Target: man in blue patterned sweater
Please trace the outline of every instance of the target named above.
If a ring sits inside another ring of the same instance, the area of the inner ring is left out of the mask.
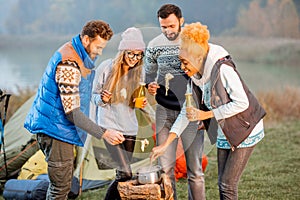
[[[172,4],[165,4],[158,10],[157,15],[160,25],[162,33],[150,41],[147,48],[146,53],[145,63],[146,81],[149,93],[155,96],[157,102],[156,113],[156,140],[158,146],[168,139],[169,132],[178,115],[185,100],[186,86],[189,79],[187,75],[180,68],[181,64],[178,57],[179,51],[179,36],[184,20],[180,8]],[[198,130],[198,126],[197,122],[190,122],[182,134],[181,137],[186,159],[189,191],[189,199],[205,199],[204,176],[202,170],[202,157],[204,137],[203,130]],[[174,170],[176,162],[176,152],[178,141],[177,137],[171,144],[159,159],[159,163],[162,167],[164,172],[171,178],[174,195],[174,199],[177,199],[176,194],[176,186]]]

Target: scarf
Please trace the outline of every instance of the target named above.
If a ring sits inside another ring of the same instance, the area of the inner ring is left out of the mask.
[[[97,58],[96,56],[95,60],[93,60],[91,59],[83,46],[80,38],[80,34],[78,34],[78,35],[72,38],[72,44],[75,50],[83,61],[84,62],[84,66],[89,69],[91,69],[95,68],[95,61]]]

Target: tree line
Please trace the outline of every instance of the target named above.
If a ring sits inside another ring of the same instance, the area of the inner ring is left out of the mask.
[[[291,37],[295,38],[299,37],[299,19],[300,1],[296,0],[212,0],[208,1],[202,0],[175,0],[171,1],[163,0],[112,0],[108,1],[102,0],[15,0],[16,2],[10,9],[3,28],[7,34],[17,35],[50,34],[57,34],[62,35],[78,33],[86,21],[93,19],[101,19],[108,22],[111,26],[114,32],[121,32],[130,26],[145,27],[158,27],[156,13],[161,5],[167,3],[173,3],[181,7],[185,18],[186,23],[200,21],[208,26],[212,35],[218,35],[223,33],[238,34],[265,37],[273,36],[278,37]]]

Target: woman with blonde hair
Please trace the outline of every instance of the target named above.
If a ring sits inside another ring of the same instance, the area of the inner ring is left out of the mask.
[[[136,136],[138,131],[138,122],[136,116],[134,104],[135,98],[135,91],[139,88],[140,82],[143,82],[143,67],[142,69],[145,45],[141,31],[135,27],[131,27],[122,33],[120,43],[118,49],[119,51],[114,59],[109,59],[101,63],[98,70],[99,70],[98,77],[95,83],[94,82],[95,87],[92,98],[93,102],[97,105],[97,123],[105,128],[112,127],[122,133],[123,133],[125,140],[119,141],[114,138],[111,139],[116,142],[112,145],[105,141],[105,145],[111,156],[117,164],[116,174],[116,178],[110,185],[107,191],[105,199],[120,199],[119,193],[117,189],[118,182],[128,180],[132,178],[132,172],[130,167],[130,163],[132,158],[132,154],[134,150]],[[143,102],[143,108],[147,103],[145,98]]]

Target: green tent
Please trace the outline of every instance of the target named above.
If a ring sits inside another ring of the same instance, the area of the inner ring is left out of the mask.
[[[6,166],[4,160],[4,154],[1,152],[0,159],[0,180],[4,181],[12,178],[16,178],[22,167],[30,157],[32,157],[39,149],[34,134],[29,133],[23,126],[25,118],[34,100],[34,95],[18,109],[4,127],[5,132],[4,132],[6,159]],[[110,182],[115,177],[115,169],[111,167],[113,162],[105,148],[103,140],[98,140],[89,135],[85,143],[84,147],[76,147],[76,158],[75,171],[74,175],[79,179],[82,184],[82,191],[102,186]],[[134,163],[131,165],[134,172],[140,167],[149,165],[149,155],[154,143],[152,138],[153,132],[151,121],[148,115],[138,110],[137,114],[139,121],[139,128],[138,137],[143,138],[148,138],[150,142],[149,146],[145,148],[145,152],[141,151],[141,142],[136,142],[136,145],[134,155]]]

